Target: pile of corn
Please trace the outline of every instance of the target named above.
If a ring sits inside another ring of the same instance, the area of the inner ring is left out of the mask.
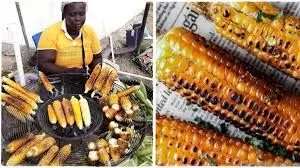
[[[32,133],[27,133],[27,134],[20,138],[12,141],[7,145],[6,150],[8,153],[12,154],[8,160],[6,164],[7,165],[9,166],[18,165],[22,163],[27,156],[27,158],[32,157],[36,157],[41,155],[45,153],[45,154],[42,158],[38,164],[38,165],[43,166],[58,166],[62,165],[71,153],[71,145],[66,145],[61,148],[61,149],[56,145],[56,141],[53,137],[47,136],[43,133],[44,134],[35,135]]]
[[[131,139],[134,134],[134,129],[132,128],[127,127],[125,128],[121,128],[117,122],[111,121],[108,126],[109,131],[109,135],[105,138],[101,138],[96,141],[97,142],[90,142],[88,145],[89,152],[88,157],[89,162],[92,164],[99,162],[105,165],[110,165],[112,160],[115,164],[117,162],[125,155],[128,150],[128,148],[130,145],[129,143]]]
[[[88,101],[81,95],[79,95],[80,99],[79,100],[74,96],[72,96],[70,100],[63,98],[62,101],[56,100],[51,104],[47,105],[48,116],[50,123],[55,124],[58,122],[59,124],[62,128],[66,128],[68,125],[73,126],[74,122],[81,131],[83,128],[83,123],[86,128],[89,128],[91,124],[91,116],[90,109],[88,103]]]
[[[33,121],[33,119],[31,115],[35,115],[36,111],[38,107],[37,103],[41,103],[43,102],[40,97],[39,95],[24,88],[19,84],[6,77],[2,77],[2,80],[4,84],[2,86],[4,90],[6,93],[2,92],[1,95],[1,99],[7,111],[15,118],[23,122],[29,121]]]

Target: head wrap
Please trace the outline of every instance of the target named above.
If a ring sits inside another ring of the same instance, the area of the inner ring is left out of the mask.
[[[61,11],[63,12],[65,6],[71,3],[76,2],[81,2],[85,4],[86,6],[86,11],[87,9],[87,0],[63,0],[61,6]]]

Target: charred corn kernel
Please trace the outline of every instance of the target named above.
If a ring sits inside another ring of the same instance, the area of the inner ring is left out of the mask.
[[[79,95],[80,98],[79,103],[80,101],[80,105],[82,116],[82,118],[84,122],[85,127],[89,128],[91,124],[91,116],[88,102],[84,97],[83,99],[82,95]]]
[[[300,79],[300,62],[296,60],[298,59],[300,50],[299,45],[300,32],[299,27],[299,22],[297,19],[290,16],[286,16],[271,20],[264,15],[261,8],[267,8],[267,15],[271,12],[268,10],[276,7],[270,8],[271,4],[266,3],[263,5],[251,2],[250,3],[235,5],[235,7],[225,3],[205,3],[198,3],[193,3],[194,8],[202,13],[206,13],[211,18],[215,24],[216,29],[221,35],[235,43],[241,47],[248,50],[259,59],[284,72],[295,78]],[[249,13],[248,7],[253,6],[253,9]],[[274,15],[274,16],[280,13],[278,9],[278,13]],[[298,22],[298,31],[296,27]],[[285,26],[284,23],[288,23]],[[275,23],[272,22],[275,20]]]
[[[32,133],[28,133],[26,134],[22,137],[18,139],[11,141],[7,146],[6,151],[9,153],[13,153],[19,149],[20,147],[24,146],[25,143],[34,138],[34,134]]]
[[[47,107],[48,116],[50,123],[55,124],[57,123],[57,118],[54,110],[52,105],[50,103]]]
[[[95,89],[93,90],[100,91],[101,91],[102,88],[109,75],[110,69],[107,65],[106,67],[103,67],[98,77],[97,76],[97,80],[96,80],[93,88]]]
[[[62,166],[65,161],[69,156],[71,153],[71,144],[69,144],[64,146],[63,146],[60,150],[57,155],[50,164],[52,166]]]
[[[232,138],[214,131],[199,127],[189,123],[173,119],[169,119],[161,116],[156,121],[156,164],[161,165],[166,165],[171,166],[176,165],[180,166],[187,165],[196,165],[196,166],[213,164],[220,165],[258,165],[289,165],[293,163],[289,160],[255,148],[249,144],[238,139]]]
[[[30,148],[30,149],[26,154],[27,157],[34,157],[38,156],[43,153],[49,149],[54,145],[55,145],[56,142],[54,138],[52,137],[45,137],[47,138],[43,139],[41,143],[36,144]]]
[[[121,106],[125,111],[131,109],[132,105],[130,100],[128,96],[123,96],[125,97],[120,97],[120,102]]]
[[[76,124],[80,130],[83,129],[83,124],[81,111],[80,106],[79,100],[76,97],[72,96],[70,101],[72,105],[73,113],[74,111],[74,116]]]
[[[162,82],[170,89],[177,92],[188,100],[197,105],[204,108],[209,112],[214,114],[223,120],[231,122],[237,127],[242,127],[247,131],[256,135],[264,137],[274,144],[279,144],[295,154],[299,154],[297,147],[299,143],[299,139],[292,137],[300,137],[300,133],[294,128],[299,127],[300,118],[296,116],[300,104],[299,97],[291,93],[285,92],[267,82],[266,80],[256,77],[247,70],[247,65],[236,61],[224,51],[220,50],[217,46],[207,41],[203,38],[188,31],[183,28],[174,28],[161,39],[157,46],[159,62],[157,61],[157,73],[158,80]],[[284,121],[288,123],[283,125]]]
[[[89,150],[91,151],[96,150],[97,146],[94,142],[89,142],[88,147]]]
[[[53,108],[57,118],[58,122],[61,127],[66,128],[67,122],[66,124],[66,120],[63,109],[61,102],[59,100],[55,100],[53,103]]]
[[[140,89],[140,85],[135,85],[137,86],[133,86],[131,87],[116,93],[118,97],[122,97],[127,96],[131,94]]]
[[[105,148],[109,146],[108,142],[104,139],[102,138],[98,140],[97,139],[97,143],[96,141],[98,149]]]
[[[40,80],[43,84],[43,85],[47,91],[53,93],[54,86],[52,85],[46,76],[43,72],[39,71],[39,76]]]
[[[93,89],[94,84],[101,71],[101,65],[99,64],[97,64],[93,70],[90,76],[85,85],[85,89],[84,93],[87,93],[89,90]]]
[[[27,90],[17,83],[13,81],[8,78],[4,77],[2,77],[2,81],[11,87],[21,92],[26,95],[27,95],[35,101],[39,103],[42,103],[43,102],[38,94],[35,93]]]
[[[117,113],[117,111],[111,108],[107,109],[105,112],[105,116],[109,119],[113,119]]]
[[[31,115],[29,114],[24,113],[12,106],[5,106],[5,108],[9,114],[10,114],[15,118],[23,122],[26,122],[27,118],[26,115],[30,115],[29,116]]]
[[[131,137],[131,132],[127,131],[122,131],[120,134],[120,138],[127,141],[130,141]]]
[[[21,163],[26,158],[26,154],[28,151],[32,146],[41,142],[45,136],[45,134],[41,134],[43,135],[37,135],[30,141],[21,147],[12,155],[11,155],[6,164],[6,165],[11,166],[17,165]]]
[[[1,100],[7,104],[23,112],[30,114],[35,114],[35,113],[32,109],[30,105],[25,102],[14,97],[5,93],[1,93]]]
[[[101,148],[100,150],[99,148],[98,154],[100,163],[103,163],[101,164],[107,165],[110,159],[110,155],[109,154],[105,149],[106,148]]]
[[[12,96],[24,101],[30,105],[33,110],[34,108],[34,110],[38,108],[38,106],[34,100],[21,92],[7,85],[3,85],[4,90],[9,94]]]
[[[75,121],[74,116],[74,114],[71,102],[68,99],[64,98],[63,97],[62,104],[62,108],[63,106],[65,116],[68,124],[71,126],[73,125]]]
[[[110,155],[113,161],[115,162],[119,161],[121,157],[120,146],[118,145],[110,145],[109,148]]]
[[[121,110],[120,109],[119,101],[119,97],[114,93],[110,95],[109,98],[109,104],[111,107],[112,108],[117,111]]]
[[[107,79],[103,85],[103,88],[102,86],[101,91],[102,95],[108,95],[110,91],[112,88],[113,84],[117,77],[117,72],[113,67],[112,70],[109,75]]]
[[[48,151],[42,158],[39,162],[38,165],[39,166],[49,166],[51,161],[52,161],[54,157],[55,157],[59,150],[59,147],[56,145],[55,145],[51,147]]]

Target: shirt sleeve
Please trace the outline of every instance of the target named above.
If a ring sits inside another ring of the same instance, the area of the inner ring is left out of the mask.
[[[92,43],[91,47],[92,49],[92,53],[94,54],[98,54],[100,53],[102,49],[101,47],[100,40],[99,40],[97,35],[95,31],[93,29],[92,32],[92,41],[91,39]]]
[[[38,43],[38,48],[36,49],[41,50],[48,50],[46,49],[56,50],[57,43],[56,36],[56,32],[55,32],[48,28],[49,29],[45,29],[41,35],[41,36]]]

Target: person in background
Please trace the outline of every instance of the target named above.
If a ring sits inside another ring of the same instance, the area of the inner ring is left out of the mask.
[[[98,63],[102,63],[101,46],[98,37],[94,31],[91,27],[85,24],[86,16],[87,6],[86,2],[73,2],[62,2],[62,20],[50,26],[44,30],[39,41],[37,51],[38,49],[38,69],[48,75],[62,73],[86,73],[94,68]]]

